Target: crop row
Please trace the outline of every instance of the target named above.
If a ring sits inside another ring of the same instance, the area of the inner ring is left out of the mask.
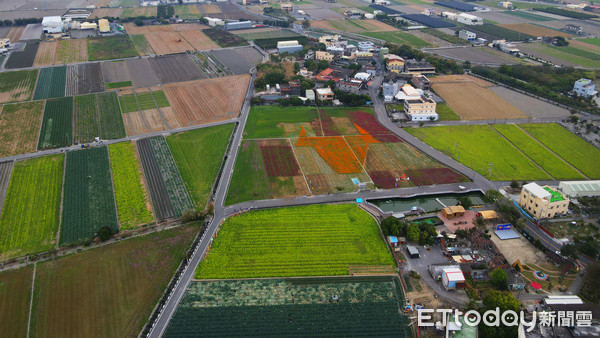
[[[59,66],[57,67],[49,67],[41,69],[39,75],[34,95],[34,100],[43,99],[62,97],[65,95],[66,73],[66,66]]]
[[[45,149],[50,148],[65,147],[72,144],[72,127],[73,105],[73,97],[63,97],[63,98],[47,100],[45,107],[41,130],[38,142],[38,149]]]
[[[117,99],[116,93],[112,92],[75,96],[75,104],[74,121],[75,129],[74,142],[79,143],[92,142],[96,136],[102,139],[113,139],[122,138],[126,136],[125,130]]]

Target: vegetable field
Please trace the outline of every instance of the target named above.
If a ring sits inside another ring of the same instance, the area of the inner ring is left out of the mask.
[[[38,144],[38,149],[42,150],[43,149],[63,147],[68,146],[72,144],[72,137],[73,97],[63,97],[63,98],[47,100],[46,102],[42,124]]]
[[[195,237],[198,233],[198,226],[190,225],[130,239],[54,260],[38,263],[36,277],[30,331],[31,336],[58,337],[133,337],[139,334]]]
[[[103,227],[107,227],[116,232],[118,228],[108,155],[107,147],[97,147],[91,149],[69,152],[67,157],[62,221],[60,243],[65,244],[72,243],[92,237]]]
[[[4,259],[21,256],[26,254],[44,251],[54,248],[59,222],[59,213],[62,187],[64,155],[60,154],[17,162],[14,166],[9,186],[0,221],[0,259]]]
[[[92,61],[116,59],[126,58],[139,56],[139,55],[128,35],[115,35],[117,36],[89,38],[88,41],[88,50],[89,60]]]
[[[116,93],[111,92],[79,96],[75,97],[75,104],[74,123],[75,127],[74,136],[74,142],[81,143],[92,142],[96,136],[102,139],[113,139],[122,138],[126,136],[125,130],[117,99]]]
[[[126,113],[136,112],[140,110],[148,110],[152,109],[169,107],[170,105],[163,91],[153,91],[155,92],[150,92],[131,94],[127,94],[120,97],[119,98],[123,112]]]
[[[33,99],[35,100],[53,98],[62,97],[65,95],[66,73],[66,66],[59,66],[57,67],[50,67],[42,68],[39,75]]]
[[[355,205],[314,205],[308,206],[274,209],[249,212],[227,219],[204,260],[200,262],[195,277],[202,279],[221,279],[238,278],[349,275],[349,266],[393,266],[394,261],[380,236],[378,225],[370,216]]]
[[[0,103],[31,100],[38,74],[38,70],[27,70],[25,71],[3,72],[0,73]]]
[[[115,196],[120,226],[121,230],[128,230],[153,221],[153,216],[150,210],[151,206],[148,196],[144,188],[141,167],[136,157],[134,144],[127,142],[109,145],[110,162],[114,185]]]
[[[174,159],[179,171],[196,209],[204,209],[217,174],[222,162],[225,151],[233,129],[233,124],[224,125],[208,128],[204,128],[168,136],[166,140],[171,150]]]
[[[337,278],[312,278],[285,280],[279,279],[218,281],[206,281],[192,282],[180,304],[165,333],[165,337],[201,336],[286,336],[293,333],[305,336],[325,337],[330,336],[369,336],[412,337],[408,319],[403,313],[403,297],[398,279],[394,277]],[[337,301],[331,300],[334,295],[338,297]]]
[[[161,170],[154,152],[149,138],[138,140],[137,145],[141,163],[144,172],[144,176],[146,180],[156,218],[160,221],[169,218],[175,217],[175,212],[168,193],[166,185],[162,177]]]
[[[4,335],[8,337],[25,337],[27,334],[27,330],[29,307],[31,295],[31,288],[33,273],[33,266],[31,265],[15,270],[11,270],[0,272],[0,320],[3,324],[2,330]]]
[[[0,157],[3,157],[32,152],[36,150],[41,121],[44,107],[44,101],[29,102],[3,105],[0,115],[0,149]]]

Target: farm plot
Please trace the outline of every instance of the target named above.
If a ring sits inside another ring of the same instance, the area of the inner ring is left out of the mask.
[[[102,75],[101,63],[87,63],[85,64],[68,65],[67,70],[66,95],[71,96],[101,92],[105,90],[105,86]]]
[[[153,86],[159,84],[159,81],[150,64],[148,60],[144,58],[142,59],[130,59],[125,61],[126,66],[132,82],[134,87],[139,88],[144,87],[148,87]]]
[[[216,49],[220,47],[212,40],[201,31],[203,30],[185,30],[178,33],[197,51],[203,50]]]
[[[38,70],[29,70],[23,71],[4,72],[0,73],[0,103],[19,101],[26,101],[31,99],[38,73]]]
[[[251,75],[240,75],[221,78],[200,80],[192,82],[164,85],[163,89],[176,114],[181,126],[187,126],[230,119],[238,116],[242,106],[248,87],[248,82]]]
[[[11,28],[10,29],[10,30],[5,37],[5,38],[9,39],[11,43],[15,43],[19,41],[25,29],[25,26],[16,26]]]
[[[3,260],[33,253],[49,250],[55,247],[59,221],[59,213],[62,187],[64,154],[55,155],[31,159],[15,163],[12,173],[0,221],[0,259]]]
[[[73,97],[65,97],[63,98],[47,100],[44,110],[44,114],[38,142],[38,150],[53,148],[65,147],[72,144],[72,139]]]
[[[56,64],[67,64],[84,62],[88,61],[88,54],[87,39],[71,39],[67,40],[59,40],[56,52]]]
[[[526,53],[551,62],[558,65],[571,66],[581,66],[591,68],[596,68],[600,67],[600,56],[597,54],[586,50],[573,47],[560,47],[552,46],[541,43],[532,43],[528,44],[523,44],[522,50]]]
[[[173,32],[174,30],[173,26],[169,25],[149,25],[137,26],[132,21],[128,23],[124,23],[123,25],[126,31],[130,35],[137,35],[156,32]]]
[[[202,281],[192,282],[180,304],[165,333],[165,337],[192,336],[202,335],[213,336],[234,336],[258,334],[265,335],[284,336],[292,332],[300,332],[308,336],[367,336],[375,334],[398,337],[412,337],[408,318],[401,314],[403,310],[403,297],[397,277],[357,277],[352,279],[314,278],[287,280],[279,279],[220,281]],[[338,302],[332,302],[325,295],[342,295]],[[235,289],[235,293],[227,292]]]
[[[107,227],[115,233],[119,230],[115,208],[115,202],[111,177],[107,146],[77,151],[72,151],[67,154],[63,210],[60,241],[63,245],[80,241],[92,237],[103,227]]]
[[[501,27],[512,30],[517,32],[536,37],[551,36],[555,36],[572,37],[573,35],[568,33],[532,24],[526,23],[522,23],[518,24],[508,24],[498,25]]]
[[[583,179],[585,178],[563,160],[546,148],[536,140],[528,135],[521,129],[515,125],[496,125],[492,127],[500,133],[527,156],[540,166],[555,179]]]
[[[149,62],[151,66],[161,83],[181,82],[195,80],[202,78],[202,72],[195,62],[186,54],[181,55],[175,55],[158,57],[149,59]]]
[[[515,31],[507,28],[502,27],[500,25],[483,24],[485,25],[480,25],[475,28],[469,28],[479,36],[481,32],[482,33],[510,41],[524,41],[529,39],[533,39],[536,37],[524,33]]]
[[[136,228],[143,224],[149,223],[153,221],[153,216],[151,210],[151,204],[144,187],[141,167],[137,159],[135,146],[132,143],[126,142],[109,145],[110,162],[119,222],[121,230],[127,230]]]
[[[0,157],[4,157],[33,152],[36,150],[37,143],[44,106],[44,101],[32,102],[4,105],[0,114],[0,130],[3,130],[0,134]]]
[[[169,54],[182,53],[195,49],[177,32],[153,32],[145,34],[145,37],[149,44],[156,54],[161,55]]]
[[[503,119],[518,118],[527,118],[527,115],[522,112],[494,92],[474,81],[469,81],[470,76],[461,76],[457,82],[451,82],[457,77],[453,77],[448,80],[441,76],[432,80],[432,87],[436,93],[442,97],[447,103],[462,119],[469,120]]]
[[[526,132],[537,139],[559,156],[578,169],[591,179],[596,179],[600,178],[600,150],[558,124],[552,123],[548,124],[526,124],[520,125]]]
[[[125,137],[126,134],[116,94],[114,93],[99,93],[75,97],[74,124],[74,143],[82,143],[93,142],[96,136],[102,139],[115,139]]]
[[[15,270],[8,270],[0,273],[0,285],[3,285],[0,289],[0,319],[3,323],[3,333],[10,337],[23,337],[27,336],[27,331],[29,307],[31,297],[31,293],[33,272],[33,267],[31,265]]]
[[[238,35],[244,38],[249,41],[256,39],[281,38],[288,38],[299,37],[299,34],[290,30],[281,29],[270,27],[266,28],[256,28],[241,30],[235,30],[234,34]]]
[[[168,218],[176,217],[172,202],[171,202],[166,185],[162,177],[161,170],[154,152],[152,146],[150,139],[147,138],[137,141],[137,145],[140,159],[150,195],[153,207],[157,220],[161,221]]]
[[[143,17],[156,17],[157,13],[157,7],[127,7],[129,8],[124,8],[122,13],[121,16],[123,18],[134,18],[142,16]],[[139,3],[135,3],[136,6]]]
[[[126,82],[131,80],[128,69],[124,61],[110,61],[101,63],[102,75],[107,87],[114,83]]]
[[[377,224],[371,216],[355,205],[318,205],[253,211],[228,218],[222,226],[205,259],[200,262],[195,274],[195,278],[206,279],[311,276],[349,275],[349,265],[370,266],[394,265],[393,260],[380,236]]]
[[[243,201],[290,197],[310,194],[309,190],[289,140],[244,140],[240,149],[226,201],[227,205],[235,204]]]
[[[33,99],[35,100],[52,98],[63,97],[65,94],[66,72],[66,66],[59,66],[57,67],[50,67],[42,68],[40,71],[36,87]]]
[[[33,65],[39,44],[39,42],[27,42],[27,43],[23,51],[16,51],[11,53],[9,57],[4,66],[4,68],[9,69],[13,69],[30,67]]]
[[[136,49],[140,55],[148,55],[155,54],[154,50],[152,48],[143,34],[137,34],[133,35],[129,35]]]
[[[31,321],[31,334],[35,336],[58,337],[71,336],[84,337],[130,337],[139,334],[180,263],[198,232],[198,226],[191,225],[134,238],[62,258],[38,264],[37,269]]]
[[[495,181],[512,180],[546,180],[550,177],[520,152],[516,148],[486,125],[478,126],[461,126],[421,128],[409,128],[405,130],[440,151],[450,156],[481,174]],[[492,169],[490,178],[490,167]]]
[[[249,43],[243,38],[221,29],[210,28],[203,31],[209,38],[217,43],[221,47],[226,48],[230,47],[245,46]]]
[[[54,41],[50,42],[44,41],[40,43],[33,65],[35,67],[39,67],[53,65],[56,63],[56,53],[58,45],[58,42]]]
[[[392,32],[372,32],[362,33],[367,36],[368,36],[385,41],[394,43],[399,44],[406,44],[417,48],[428,47],[433,45],[424,40],[411,34],[400,31],[394,31]]]
[[[135,112],[141,110],[146,110],[160,108],[169,107],[170,105],[163,91],[152,91],[137,93],[135,91],[131,94],[127,94],[123,95],[119,98],[123,113],[128,113]]]
[[[214,58],[231,70],[235,74],[248,74],[253,65],[260,62],[262,58],[260,55],[256,55],[257,51],[252,47],[248,47],[241,51],[251,54],[247,56],[252,56],[259,61],[255,63],[251,63],[245,58],[240,56],[240,53],[236,52],[236,50],[228,49],[215,50],[210,52],[214,57]]]
[[[166,139],[173,156],[175,162],[196,209],[200,210],[204,209],[225,154],[233,127],[233,123],[216,127],[204,128],[168,136]]]
[[[94,19],[98,19],[108,17],[112,17],[117,18],[121,17],[123,10],[122,8],[96,8],[94,10],[89,18],[90,20]]]
[[[117,36],[91,38],[87,40],[88,44],[88,50],[89,60],[93,61],[115,59],[127,58],[139,56],[139,54],[136,50],[128,35],[115,35]]]
[[[526,114],[536,118],[561,117],[567,118],[570,114],[568,110],[564,108],[555,105],[512,90],[508,88],[500,86],[495,87],[489,87],[489,89],[503,98],[508,101],[518,109]]]
[[[123,113],[123,119],[128,135],[141,135],[157,131],[175,129],[181,127],[180,123],[172,109],[163,91],[151,91],[140,93],[127,94],[120,97],[121,106]]]
[[[13,167],[14,161],[9,161],[0,163],[0,215],[2,210],[5,200]]]

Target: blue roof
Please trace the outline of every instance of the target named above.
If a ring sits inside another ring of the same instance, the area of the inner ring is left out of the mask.
[[[396,236],[389,236],[389,239],[391,243],[398,243],[398,240]]]
[[[363,203],[363,199],[361,198],[357,198],[356,201],[356,203]]]
[[[450,8],[467,12],[476,10],[476,6],[462,2],[454,1],[437,1],[439,2],[434,2],[434,4]]]
[[[456,25],[452,23],[439,19],[428,16],[421,14],[406,14],[402,16],[403,18],[423,24],[433,28],[455,27]]]

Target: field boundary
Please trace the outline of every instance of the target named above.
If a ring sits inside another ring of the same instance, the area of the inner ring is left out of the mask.
[[[119,214],[116,202],[115,187],[114,181],[110,156],[110,150],[108,146],[106,144],[107,152],[108,164],[111,181],[112,188],[113,194],[113,201],[114,207],[117,223],[118,233],[122,232],[121,231],[121,226],[119,218]]]
[[[35,262],[34,265],[32,279],[31,294],[29,304],[29,310],[27,328],[27,332],[26,337],[30,337],[31,317],[32,317],[33,305],[35,286],[36,272],[37,266],[37,262]]]
[[[8,190],[12,176],[12,175],[16,161],[12,160],[13,161],[7,161],[12,164],[10,164],[10,169],[9,174],[7,180],[7,184],[5,188],[5,191],[0,191],[0,216],[2,215],[2,211],[5,203],[6,202],[6,198],[8,194]]]
[[[166,125],[167,129],[168,130],[172,129],[170,125],[169,125],[164,117],[163,112],[162,114],[161,109],[157,103],[152,91],[150,87],[148,87],[149,93],[153,100],[153,102],[162,121],[165,127]]]
[[[304,179],[306,185],[310,194],[313,195],[312,190],[309,185],[305,175],[299,161],[293,145],[292,146],[291,140],[289,137],[287,140],[292,150],[292,152],[296,161],[297,162]]]
[[[36,144],[35,148],[37,151],[37,147],[39,144],[40,139],[41,135],[42,125],[43,127],[44,115],[46,110],[46,106],[47,100],[43,100],[44,102],[43,104],[41,116],[38,131],[38,135]]]
[[[59,212],[59,217],[58,228],[56,236],[56,244],[55,248],[58,250],[60,247],[60,238],[62,223],[63,210],[64,200],[65,180],[66,172],[67,154],[65,154],[63,158],[63,171],[61,187],[61,194]]]
[[[553,176],[535,161],[524,152],[517,146],[507,138],[499,132],[496,128],[492,127],[490,127],[495,133],[506,141],[524,156],[528,159],[537,167],[545,173],[551,178],[555,181],[557,179]],[[556,154],[553,155],[557,156]]]
[[[553,154],[558,158],[567,164],[584,177],[589,180],[590,178],[566,160],[553,151],[540,141],[517,124],[517,127],[522,130],[525,134],[537,142]]]

